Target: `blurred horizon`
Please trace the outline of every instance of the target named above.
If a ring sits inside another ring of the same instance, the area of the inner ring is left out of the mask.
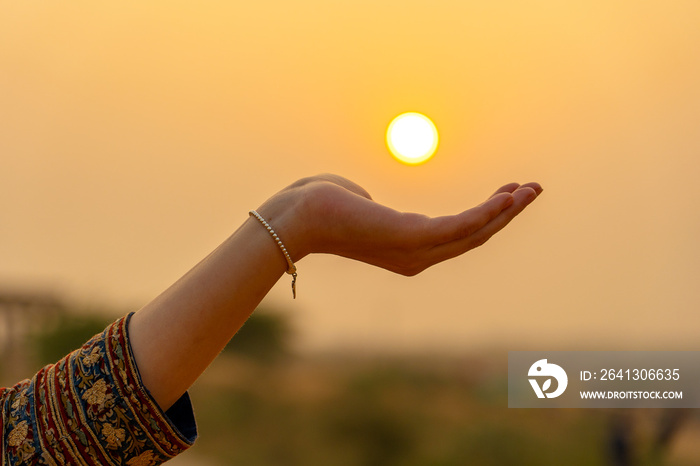
[[[598,465],[605,464],[686,466],[697,463],[700,420],[691,409],[508,409],[507,363],[502,353],[471,352],[449,357],[429,353],[381,355],[368,353],[298,354],[293,349],[290,316],[259,308],[189,391],[194,403],[200,437],[195,446],[172,461],[172,465],[267,464],[388,465],[560,465],[563,457],[571,465]],[[0,386],[6,386],[61,357],[103,329],[109,320],[86,310],[75,309],[50,296],[11,295],[0,292],[0,307],[6,320],[14,305],[15,333],[1,336]]]

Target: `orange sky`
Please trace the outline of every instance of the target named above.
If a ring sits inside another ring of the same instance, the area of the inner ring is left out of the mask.
[[[287,279],[280,282],[266,303],[291,314],[303,347],[363,346],[400,349],[496,347],[554,349],[678,349],[692,347],[700,321],[699,192],[694,188],[700,151],[700,3],[694,0],[642,4],[633,1],[535,2],[301,1],[295,2],[121,2],[109,5],[89,2],[2,2],[0,8],[0,278],[2,286],[53,287],[76,299],[137,309],[169,285],[233,231],[266,197],[297,178],[320,172],[335,172],[362,184],[377,200],[397,208],[437,215],[468,209],[504,182],[539,180],[546,192],[525,214],[483,248],[410,279],[334,257],[310,257],[299,263],[298,300],[291,301]],[[429,114],[441,132],[440,146],[434,160],[417,167],[402,166],[389,155],[382,140],[389,120],[405,110]]]

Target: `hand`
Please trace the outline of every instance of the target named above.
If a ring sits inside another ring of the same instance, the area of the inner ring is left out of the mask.
[[[281,191],[260,207],[259,212],[275,227],[295,262],[310,253],[331,253],[368,263],[407,276],[412,276],[439,262],[455,257],[483,244],[492,236],[504,227],[543,191],[538,183],[519,184],[513,183],[501,187],[482,204],[455,215],[432,218],[421,214],[402,213],[375,202],[363,188],[340,176],[326,174],[302,179]]]

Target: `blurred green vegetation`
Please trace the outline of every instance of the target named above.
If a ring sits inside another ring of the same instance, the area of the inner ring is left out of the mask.
[[[103,331],[112,321],[100,312],[75,314],[69,313],[60,314],[49,320],[42,327],[40,331],[32,336],[33,346],[39,367],[56,362],[75,349],[79,348],[93,336]]]
[[[275,366],[254,366],[229,355],[216,361],[210,372],[196,384],[192,391],[200,432],[196,451],[223,464],[270,465],[301,465],[316,464],[346,466],[405,465],[409,466],[492,465],[607,465],[603,446],[607,419],[583,411],[563,410],[510,410],[503,405],[484,403],[479,394],[481,383],[455,377],[460,368],[454,367],[452,372],[440,372],[405,361],[299,359]]]
[[[272,312],[264,308],[258,308],[250,317],[224,349],[223,353],[235,354],[258,360],[262,362],[270,362],[289,355],[289,348],[292,335],[291,326],[285,315]]]

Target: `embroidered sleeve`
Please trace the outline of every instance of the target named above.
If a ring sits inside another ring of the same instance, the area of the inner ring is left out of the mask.
[[[53,365],[46,366],[30,380],[26,380],[0,393],[2,413],[2,465],[34,464],[41,465],[104,465],[155,466],[175,456],[192,445],[197,435],[196,425],[189,397],[187,393],[166,413],[161,410],[142,383],[129,344],[127,327],[131,314],[115,322],[80,348]]]

